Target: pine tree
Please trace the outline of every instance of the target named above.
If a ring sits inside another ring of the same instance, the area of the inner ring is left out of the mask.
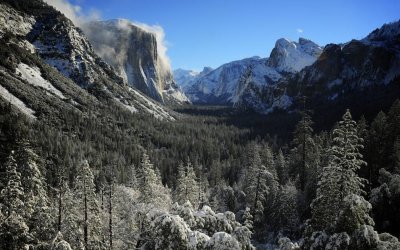
[[[347,110],[343,117],[343,121],[340,121],[338,128],[333,131],[334,141],[333,139],[332,156],[333,156],[332,163],[340,168],[340,179],[338,180],[340,185],[340,200],[343,200],[347,195],[352,194],[360,195],[363,193],[362,189],[364,186],[364,180],[357,176],[357,172],[362,166],[366,164],[360,151],[363,147],[363,140],[357,136],[357,131],[356,122],[353,121],[349,110]]]
[[[307,173],[308,169],[312,163],[312,149],[314,146],[314,141],[312,137],[313,130],[312,125],[313,123],[310,116],[304,106],[301,112],[301,119],[295,128],[293,141],[294,147],[291,158],[292,164],[292,173],[299,178],[299,182],[300,190],[303,192],[307,181]]]
[[[133,189],[137,188],[137,171],[135,165],[133,165],[133,164],[129,166],[129,170],[130,170],[128,178],[128,185],[126,186],[133,188]]]
[[[318,184],[317,195],[312,204],[312,213],[313,217],[312,222],[315,229],[320,230],[329,230],[331,225],[334,227],[338,217],[341,212],[344,199],[350,195],[362,195],[363,181],[356,173],[365,162],[362,159],[362,155],[358,152],[362,147],[362,140],[357,135],[357,131],[356,122],[352,120],[349,110],[347,110],[337,127],[333,132],[333,145],[330,152],[331,158],[328,166],[324,167]]]
[[[198,199],[199,203],[198,208],[200,209],[205,205],[208,203],[208,188],[209,186],[208,181],[206,175],[203,171],[203,167],[201,165],[198,174],[199,172],[199,180],[198,185],[199,183],[198,190]]]
[[[387,117],[385,113],[381,111],[377,115],[371,124],[368,138],[369,138],[366,151],[368,152],[368,166],[365,167],[368,169],[367,177],[369,182],[372,187],[376,186],[378,183],[377,177],[380,168],[385,166],[385,162],[387,162],[387,155],[388,147],[387,149],[388,135],[388,128]]]
[[[253,216],[251,215],[250,208],[246,207],[244,212],[243,215],[243,221],[244,221],[243,225],[246,226],[251,232],[253,229]]]
[[[82,218],[82,200],[75,200],[74,194],[66,182],[63,182],[64,185],[60,189],[62,192],[62,200],[59,204],[58,216],[58,222],[63,236],[71,245],[74,249],[84,249],[84,244],[81,224]]]
[[[262,165],[260,156],[259,151],[259,146],[255,145],[250,155],[248,169],[247,167],[245,186],[245,190],[247,197],[246,199],[249,206],[250,206],[253,213],[253,217],[256,222],[260,222],[264,216],[264,203],[266,200],[266,196],[268,191],[267,180],[269,173],[264,165]]]
[[[51,212],[50,202],[47,194],[45,181],[40,170],[40,158],[33,150],[28,140],[21,140],[17,142],[18,148],[16,153],[18,169],[21,174],[21,182],[24,189],[25,197],[24,195],[25,215],[29,229],[30,228],[33,235],[38,241],[50,241],[55,232],[54,224],[54,219]]]
[[[6,170],[5,174],[8,181],[4,189],[1,190],[0,201],[1,201],[3,214],[7,217],[13,212],[25,217],[26,212],[24,206],[25,205],[23,201],[25,197],[25,194],[22,186],[21,179],[21,175],[17,169],[17,164],[14,158],[14,151],[11,152],[6,163]]]
[[[145,203],[152,203],[156,204],[160,206],[169,206],[171,202],[170,193],[169,189],[163,186],[161,180],[159,173],[159,171],[154,168],[153,164],[151,164],[149,157],[145,152],[143,154],[140,167],[137,170],[137,174],[138,190],[140,193],[139,201]]]
[[[17,169],[17,164],[14,158],[14,153],[12,150],[6,162],[6,171],[5,173],[7,181],[6,187],[0,191],[0,208],[3,219],[0,223],[0,245],[2,249],[22,249],[27,242],[31,239],[31,235],[29,233],[29,228],[26,223],[25,217],[26,213],[23,200],[24,200],[24,191],[21,182],[21,176]]]
[[[283,154],[282,150],[280,149],[277,156],[275,163],[275,164],[277,175],[279,182],[281,185],[285,185],[289,179],[288,172],[287,163]]]
[[[189,202],[195,207],[197,207],[199,202],[198,197],[199,188],[198,185],[194,169],[191,163],[189,161],[185,167],[182,163],[178,168],[178,175],[175,193],[176,200],[179,204],[183,204],[187,201],[191,201]]]
[[[81,224],[83,228],[83,242],[85,249],[101,249],[102,241],[101,233],[102,229],[100,218],[100,207],[98,203],[95,191],[94,177],[87,161],[85,160],[79,165],[73,191],[74,195],[74,199],[79,202],[79,209],[81,213],[81,218],[79,224]]]
[[[276,223],[274,223],[275,228],[278,228],[286,230],[295,230],[299,223],[300,222],[299,217],[297,210],[297,199],[298,193],[296,187],[290,182],[288,182],[287,185],[281,187],[277,196],[275,210],[274,208],[272,220]]]

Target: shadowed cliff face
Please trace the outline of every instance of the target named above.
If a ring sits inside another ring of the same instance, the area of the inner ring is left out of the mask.
[[[165,99],[165,95],[170,95],[171,87],[177,92],[181,90],[175,86],[169,64],[159,55],[157,40],[155,34],[148,32],[124,19],[107,21],[91,22],[84,27],[84,31],[91,41],[96,52],[106,61],[115,68],[119,75],[123,78],[125,83],[138,89],[142,92],[156,100],[163,102],[174,98],[169,96]]]

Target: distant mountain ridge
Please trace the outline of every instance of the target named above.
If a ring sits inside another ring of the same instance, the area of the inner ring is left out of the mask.
[[[308,39],[300,38],[297,43],[286,39],[279,39],[276,43],[269,58],[257,58],[241,60],[223,65],[206,75],[191,80],[191,87],[185,85],[185,90],[188,96],[194,103],[230,105],[238,109],[255,111],[261,113],[269,113],[276,109],[291,110],[296,108],[297,100],[302,96],[307,96],[312,108],[318,109],[323,106],[336,104],[353,106],[351,99],[358,95],[364,95],[360,99],[369,99],[386,98],[388,103],[399,96],[400,56],[400,21],[384,25],[380,28],[373,31],[362,40],[353,40],[344,44],[328,44],[323,48]],[[368,94],[364,91],[373,91]],[[230,88],[224,88],[227,84]],[[374,101],[367,104],[372,105]]]
[[[184,84],[184,91],[193,103],[212,104],[225,104],[238,107],[244,102],[243,97],[247,100],[249,96],[259,95],[261,86],[274,84],[286,74],[291,73],[295,73],[316,61],[318,57],[322,52],[322,48],[313,42],[304,38],[300,38],[298,42],[291,41],[287,39],[279,39],[276,43],[269,58],[254,57],[236,61],[225,64],[206,74],[188,75],[183,76],[181,70],[176,80],[178,84]],[[244,79],[245,75],[251,76],[251,82]],[[268,109],[266,103],[263,108],[257,107],[257,110]],[[254,103],[259,102],[254,99]],[[276,103],[275,105],[281,106]]]

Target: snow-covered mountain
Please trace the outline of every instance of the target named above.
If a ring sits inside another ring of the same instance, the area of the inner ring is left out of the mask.
[[[177,69],[173,71],[174,78],[177,84],[181,87],[183,91],[185,91],[190,88],[197,79],[214,70],[210,67],[204,67],[202,71],[201,72],[193,71],[194,70]]]
[[[96,53],[100,55],[104,60],[116,69],[117,73],[121,76],[125,83],[140,90],[140,91],[158,101],[170,103],[186,103],[190,101],[175,83],[173,77],[169,64],[166,58],[161,54],[157,38],[155,34],[125,19],[116,19],[107,21],[98,21],[89,23],[82,28],[91,42]]]
[[[9,0],[3,0],[0,4],[0,34],[2,50],[8,52],[2,55],[3,62],[0,68],[1,89],[0,94],[3,100],[13,100],[12,104],[23,112],[28,110],[30,114],[36,117],[40,115],[56,117],[59,113],[68,110],[74,110],[80,112],[90,107],[98,107],[102,105],[114,105],[131,112],[138,113],[148,113],[162,119],[175,120],[166,109],[142,94],[136,89],[123,84],[123,79],[113,72],[115,71],[95,53],[90,43],[81,30],[75,26],[72,22],[52,7],[39,0],[21,0],[17,2]]]
[[[305,67],[310,65],[315,62],[322,52],[322,48],[315,43],[309,40],[300,37],[298,42],[291,41],[287,39],[281,38],[276,42],[275,46],[270,55],[268,62],[268,66],[276,69],[277,71],[282,72],[296,73]]]
[[[272,86],[285,75],[297,72],[315,62],[322,51],[322,48],[310,40],[300,38],[298,42],[290,41],[286,39],[279,39],[271,53],[269,58],[254,57],[236,61],[225,64],[209,72],[201,74],[194,72],[181,70],[176,72],[175,80],[184,87],[184,91],[193,103],[222,104],[232,105],[236,107],[247,106],[253,107],[259,111],[268,112],[272,105],[284,108],[291,102],[288,100],[271,103],[268,100],[265,104],[265,97],[260,99],[261,93],[261,89],[265,86]]]
[[[255,57],[228,63],[200,77],[196,75],[186,83],[185,90],[188,96],[194,103],[231,105],[239,109],[251,110],[266,114],[278,108],[289,110],[296,107],[296,101],[299,96],[307,96],[311,105],[315,109],[334,102],[345,102],[350,108],[355,98],[360,100],[369,99],[368,105],[372,105],[374,100],[378,100],[377,95],[384,96],[389,103],[399,96],[400,60],[400,21],[391,23],[386,24],[372,32],[364,39],[351,41],[340,45],[328,44],[323,48],[309,40],[301,38],[296,42],[285,39],[279,39],[271,53],[269,58],[259,58]],[[178,84],[181,78],[177,78]]]
[[[185,88],[187,95],[193,103],[216,103],[221,104],[230,103],[234,95],[237,91],[238,81],[244,72],[250,65],[255,64],[262,59],[258,57],[254,57],[228,63],[221,66],[214,70],[201,74],[201,77],[196,77],[193,81],[192,79],[193,84]]]

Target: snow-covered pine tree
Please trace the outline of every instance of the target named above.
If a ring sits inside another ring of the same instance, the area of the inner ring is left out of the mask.
[[[139,201],[143,203],[153,203],[161,207],[166,207],[170,206],[171,202],[170,192],[168,188],[164,187],[161,182],[161,178],[158,172],[150,161],[149,157],[145,152],[143,154],[140,167],[137,170],[137,176],[138,190],[140,193]]]
[[[130,171],[129,173],[127,186],[134,189],[137,188],[137,172],[136,168],[134,164],[133,164],[129,166],[129,171]]]
[[[338,215],[342,212],[344,199],[350,195],[354,195],[358,196],[362,194],[363,180],[356,175],[361,166],[365,164],[359,151],[362,147],[362,139],[358,137],[356,123],[352,118],[349,110],[347,110],[343,117],[343,120],[339,122],[337,127],[333,130],[333,144],[330,151],[331,157],[328,166],[324,167],[318,185],[317,193],[316,197],[312,203],[312,223],[315,230],[327,230],[331,229],[335,230]]]
[[[191,163],[188,161],[186,167],[181,164],[178,168],[178,176],[176,185],[175,196],[176,202],[183,205],[188,200],[194,207],[198,207],[199,202],[198,198],[199,188],[194,169]]]
[[[296,229],[300,221],[297,209],[297,204],[298,192],[294,184],[289,181],[285,186],[281,186],[277,196],[275,208],[273,212],[272,220],[274,224],[275,228],[279,228],[281,229],[290,231]]]
[[[32,239],[29,233],[29,228],[26,223],[25,217],[26,213],[23,200],[24,200],[24,191],[21,182],[21,175],[17,170],[17,164],[14,158],[14,151],[11,151],[6,163],[6,172],[5,172],[7,183],[0,193],[0,208],[3,219],[0,223],[0,249],[23,249],[27,242]]]
[[[198,174],[199,172],[199,178],[198,185],[199,183],[198,190],[198,200],[199,202],[198,207],[199,209],[203,207],[204,205],[208,204],[208,192],[209,184],[207,178],[206,173],[204,173],[204,169],[203,166],[200,166],[199,169]]]
[[[83,238],[83,230],[81,226],[82,216],[82,212],[81,208],[82,200],[76,200],[72,191],[65,180],[60,188],[62,196],[61,204],[59,202],[59,209],[58,213],[59,219],[60,230],[65,240],[70,244],[72,248],[77,249],[81,249],[84,247]]]
[[[279,183],[284,186],[289,179],[289,174],[286,160],[281,149],[280,149],[276,158],[275,162],[275,166]]]
[[[55,233],[54,221],[46,189],[46,184],[40,169],[40,158],[33,150],[29,141],[24,139],[17,142],[18,147],[16,153],[18,170],[21,174],[21,181],[24,191],[24,201],[26,214],[25,215],[28,226],[35,239],[47,242],[51,240]]]
[[[343,120],[339,122],[339,126],[333,131],[333,137],[334,135],[332,150],[332,163],[336,165],[340,170],[339,183],[340,192],[339,195],[341,201],[348,195],[353,194],[359,195],[363,193],[362,189],[364,186],[364,180],[357,175],[357,171],[364,165],[366,164],[360,151],[363,147],[363,140],[357,136],[357,123],[353,120],[349,110],[347,110],[343,117]]]
[[[244,212],[242,218],[244,222],[243,221],[243,226],[246,226],[251,232],[253,229],[253,216],[251,214],[250,208],[248,207],[246,207]]]
[[[81,213],[81,218],[79,223],[83,228],[83,243],[85,249],[102,249],[104,248],[102,240],[102,226],[100,218],[100,208],[95,191],[94,177],[87,161],[85,159],[79,166],[77,170],[77,175],[75,179],[74,188],[74,200],[79,201],[76,205],[78,206]]]
[[[277,176],[275,165],[274,156],[271,147],[268,145],[267,144],[262,152],[262,162],[265,166],[268,171],[274,175],[274,177],[278,177]]]
[[[266,199],[266,195],[268,191],[267,178],[269,173],[264,165],[262,165],[258,145],[254,145],[252,153],[248,160],[250,161],[247,170],[246,175],[245,188],[245,192],[247,196],[246,200],[248,205],[253,213],[253,217],[255,222],[261,222],[264,216],[264,203]]]

